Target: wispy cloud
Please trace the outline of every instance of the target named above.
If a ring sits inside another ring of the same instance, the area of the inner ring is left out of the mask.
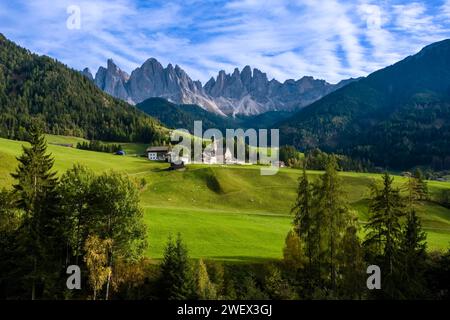
[[[415,2],[394,0],[377,1],[365,0],[352,1],[336,0],[240,0],[226,1],[174,0],[170,1],[106,0],[91,1],[87,0],[14,0],[0,2],[0,31],[13,40],[33,51],[52,56],[74,68],[81,69],[88,65],[94,71],[109,58],[113,58],[123,69],[129,72],[150,57],[155,57],[164,64],[172,63],[181,65],[193,78],[205,81],[222,69],[230,72],[236,67],[241,68],[248,64],[262,70],[272,77],[282,80],[309,75],[335,82],[344,78],[362,76],[393,63],[406,56],[414,53],[425,45],[450,36],[450,0],[420,1]],[[81,30],[66,29],[67,9],[72,4],[81,8]]]

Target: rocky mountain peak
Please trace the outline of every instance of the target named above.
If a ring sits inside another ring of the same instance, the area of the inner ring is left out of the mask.
[[[256,68],[252,69],[248,64],[241,71],[236,67],[230,75],[223,70],[219,71],[217,76],[212,78],[203,86],[200,81],[193,81],[185,71],[178,65],[168,64],[166,68],[155,58],[148,58],[143,65],[132,72],[130,76],[119,68],[111,58],[107,62],[107,67],[100,67],[97,72],[94,81],[101,89],[114,96],[132,103],[139,103],[149,98],[156,97],[164,98],[174,103],[183,104],[197,104],[207,110],[220,114],[239,114],[252,115],[274,110],[291,110],[305,106],[317,100],[334,90],[348,83],[332,85],[322,80],[317,80],[312,77],[305,76],[298,80],[288,80],[283,83],[273,80],[268,80],[267,74]],[[89,79],[89,74],[84,71],[83,72]]]
[[[81,73],[87,78],[92,81],[94,81],[94,77],[93,77],[92,73],[89,68],[85,68]]]

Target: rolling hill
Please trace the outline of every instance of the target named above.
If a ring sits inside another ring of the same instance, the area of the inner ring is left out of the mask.
[[[398,169],[406,169],[419,165],[430,166],[438,170],[450,168],[450,39],[427,46],[418,53],[334,92],[300,111],[290,118],[277,124],[281,131],[280,136],[284,143],[292,144],[303,150],[318,147],[324,150],[347,154],[355,158],[366,158],[380,166]]]
[[[184,171],[167,171],[168,164],[152,162],[140,157],[127,156],[123,157],[71,148],[50,144],[48,148],[55,158],[55,168],[60,174],[77,162],[89,167],[98,173],[109,170],[119,171],[138,181],[145,179],[147,185],[141,192],[141,204],[145,211],[145,219],[148,225],[149,247],[147,255],[157,259],[161,258],[168,236],[181,232],[189,247],[191,257],[233,261],[255,261],[280,258],[285,237],[291,225],[290,208],[294,201],[300,170],[283,168],[276,176],[260,176],[259,166],[223,166],[191,165]],[[428,248],[432,250],[448,248],[450,240],[450,211],[432,202],[425,202],[418,210],[428,236]],[[380,175],[344,172],[340,174],[343,180],[345,191],[352,208],[357,212],[361,224],[367,221],[368,187],[373,180],[381,179]],[[9,174],[17,164],[15,157],[20,154],[23,142],[0,139],[0,187],[10,187],[13,181]],[[450,183],[430,181],[428,185],[433,196],[442,189],[450,189]],[[72,138],[50,136],[48,140],[61,142],[74,140]],[[321,171],[308,171],[311,179],[317,178]],[[395,181],[396,187],[405,182],[404,178],[396,176]]]

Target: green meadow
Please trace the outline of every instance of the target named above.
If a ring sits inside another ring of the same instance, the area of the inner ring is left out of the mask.
[[[140,180],[145,179],[147,183],[141,194],[141,204],[144,209],[148,232],[149,247],[147,253],[150,258],[161,259],[165,244],[169,235],[175,236],[178,232],[182,234],[189,248],[191,256],[235,262],[255,261],[281,258],[284,239],[290,227],[291,220],[290,209],[295,199],[299,170],[283,168],[275,176],[261,176],[259,166],[222,166],[190,165],[183,171],[167,171],[168,164],[151,162],[137,155],[142,153],[146,146],[141,144],[122,144],[128,156],[118,156],[66,147],[57,144],[75,144],[80,138],[47,136],[49,144],[48,149],[55,159],[55,170],[61,173],[78,163],[82,164],[97,172],[112,170],[118,171]],[[421,205],[418,210],[424,227],[428,235],[428,250],[438,250],[447,248],[450,243],[450,211],[431,201]],[[341,173],[345,195],[358,217],[362,226],[367,220],[368,214],[367,209],[369,193],[369,185],[375,180],[381,180],[380,174],[350,173]],[[13,182],[9,174],[14,170],[17,164],[16,156],[20,155],[23,142],[0,139],[0,187],[10,188]],[[430,194],[435,195],[443,188],[450,188],[450,183],[429,181]],[[405,178],[398,176],[394,181],[399,187],[405,182]],[[322,172],[309,171],[311,179],[317,178]]]

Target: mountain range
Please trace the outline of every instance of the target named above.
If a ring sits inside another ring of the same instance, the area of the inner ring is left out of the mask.
[[[34,123],[39,123],[47,133],[76,136],[107,141],[132,141],[162,143],[168,132],[154,116],[169,127],[189,127],[194,120],[206,120],[206,127],[254,127],[279,128],[281,143],[295,146],[299,150],[321,149],[325,151],[348,155],[355,159],[367,159],[379,167],[403,170],[418,166],[431,167],[436,170],[450,170],[450,39],[429,45],[416,54],[366,77],[337,88],[309,105],[300,108],[301,101],[312,101],[305,92],[312,94],[316,85],[324,93],[331,88],[324,82],[308,78],[276,84],[275,80],[267,81],[265,74],[247,67],[230,75],[223,72],[203,86],[198,82],[193,82],[180,67],[164,67],[152,58],[130,75],[122,71],[110,59],[107,68],[100,68],[95,77],[87,70],[80,73],[49,57],[36,55],[10,41],[0,34],[0,136],[15,139],[24,139],[28,128]],[[248,104],[242,109],[231,106],[227,109],[224,102],[218,106],[217,101],[243,101],[248,95],[261,106],[252,111]],[[272,108],[262,109],[263,101],[267,107],[274,97],[284,103],[283,108],[296,112],[276,111],[254,114]],[[146,98],[147,92],[159,92],[162,98]],[[197,105],[205,99],[212,103],[208,107]],[[98,87],[106,88],[111,94],[107,94]],[[304,94],[296,94],[301,86]],[[188,104],[172,102],[186,100]],[[133,106],[121,100],[133,101]],[[244,111],[253,116],[244,115],[238,110]],[[290,97],[289,84],[293,87]],[[226,118],[224,114],[235,114]]]
[[[417,165],[430,166],[437,170],[450,169],[450,39],[428,45],[418,53],[384,69],[374,72],[367,77],[335,91],[301,110],[289,118],[278,123],[274,126],[280,129],[280,135],[283,143],[295,145],[299,149],[321,148],[322,150],[346,154],[356,158],[368,159],[380,166],[390,168],[407,169]]]
[[[355,80],[353,79],[345,80],[335,85],[306,76],[298,80],[286,80],[283,84],[275,79],[269,80],[266,74],[256,68],[252,70],[250,66],[243,67],[242,73],[237,67],[232,74],[228,74],[224,71],[220,71],[216,78],[212,78],[203,86],[200,81],[193,81],[186,72],[177,65],[173,67],[170,63],[165,69],[156,59],[151,58],[129,75],[118,67],[110,58],[107,62],[107,66],[99,68],[94,77],[88,68],[81,72],[102,90],[115,97],[133,104],[137,104],[154,97],[163,98],[175,104],[191,105],[195,104],[208,111],[221,115],[256,115],[271,111],[290,111],[297,110],[318,100],[324,96],[340,88]]]

